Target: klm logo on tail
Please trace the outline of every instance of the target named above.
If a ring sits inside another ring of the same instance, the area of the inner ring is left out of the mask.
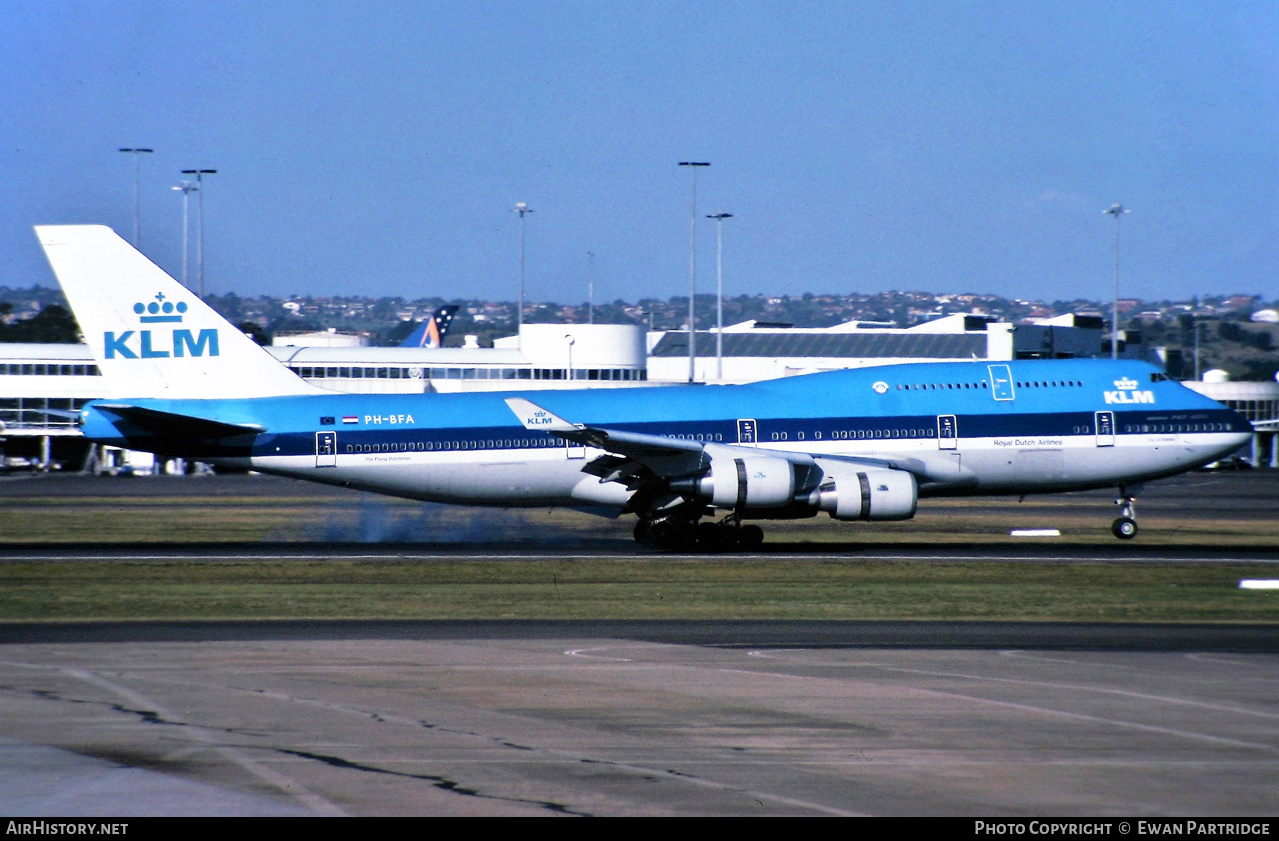
[[[146,329],[125,331],[117,335],[114,331],[104,331],[105,359],[141,359],[219,356],[218,329],[202,329],[194,336],[191,330],[175,328],[169,331]],[[189,307],[187,303],[168,301],[161,292],[151,303],[136,303],[133,308],[142,324],[181,323]]]

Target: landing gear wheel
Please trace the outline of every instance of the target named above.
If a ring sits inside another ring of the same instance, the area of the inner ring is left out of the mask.
[[[740,541],[739,528],[735,522],[726,519],[717,523],[703,522],[697,526],[697,538],[698,548],[708,552],[730,551],[738,546]]]
[[[1118,539],[1129,540],[1136,536],[1138,528],[1135,518],[1135,512],[1136,492],[1140,486],[1132,487],[1119,486],[1120,497],[1115,500],[1116,504],[1120,506],[1119,512],[1120,516],[1112,523],[1112,532]]]
[[[1118,538],[1126,540],[1131,539],[1136,536],[1138,530],[1138,526],[1135,520],[1130,517],[1120,517],[1115,520],[1112,525],[1112,532]]]
[[[646,544],[651,542],[651,521],[640,519],[637,523],[632,534],[637,543]]]
[[[649,531],[651,542],[665,549],[680,550],[687,550],[695,546],[697,539],[697,531],[695,525],[689,521],[668,519],[653,523]]]
[[[741,527],[738,533],[740,547],[749,550],[758,548],[764,542],[764,532],[759,526],[753,525],[746,525]]]
[[[709,522],[702,522],[696,526],[696,535],[698,548],[710,552],[717,552],[725,548],[725,530],[715,523]]]

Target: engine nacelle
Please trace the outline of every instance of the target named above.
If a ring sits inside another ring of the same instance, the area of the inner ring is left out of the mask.
[[[795,498],[795,465],[786,459],[769,456],[749,456],[727,458],[716,454],[712,459],[710,472],[696,481],[696,490],[699,496],[710,499],[715,508],[739,510],[777,508],[789,505]]]
[[[819,487],[810,495],[810,501],[820,510],[829,512],[833,518],[843,520],[904,520],[914,517],[918,498],[917,485],[914,475],[905,471],[870,467],[818,458],[816,462],[823,472]]]

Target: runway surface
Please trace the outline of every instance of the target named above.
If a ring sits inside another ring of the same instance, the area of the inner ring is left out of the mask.
[[[435,622],[245,622],[31,623],[0,625],[0,810],[12,816],[191,814],[277,815],[1274,815],[1279,765],[1279,627],[1044,623],[607,621]]]
[[[690,552],[668,551],[636,544],[632,539],[599,539],[563,547],[509,543],[286,543],[224,544],[161,543],[96,545],[76,544],[0,545],[0,564],[29,562],[58,563],[121,560],[138,563],[277,561],[404,561],[421,562],[482,561],[495,563],[546,560],[566,561],[607,559],[612,561],[691,560],[708,563],[749,559],[781,561],[875,561],[1035,563],[1279,564],[1279,546],[1151,546],[1115,541],[1093,545],[1028,544],[1016,547],[1005,543],[918,544],[818,543],[772,543],[748,552]]]

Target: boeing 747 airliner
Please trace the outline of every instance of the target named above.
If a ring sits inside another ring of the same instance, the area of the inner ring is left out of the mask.
[[[919,498],[944,495],[1025,494],[1117,487],[1121,509],[1112,529],[1120,539],[1135,536],[1134,497],[1142,482],[1179,473],[1218,459],[1247,442],[1252,426],[1237,413],[1180,385],[1146,362],[1102,360],[918,363],[828,372],[745,385],[514,393],[384,395],[333,393],[306,384],[109,229],[101,226],[47,226],[36,230],[113,396],[85,405],[78,419],[85,436],[95,442],[415,499],[485,506],[563,506],[637,515],[636,539],[667,547],[758,545],[764,533],[752,520],[810,517],[824,511],[838,520],[901,520],[913,517]]]

